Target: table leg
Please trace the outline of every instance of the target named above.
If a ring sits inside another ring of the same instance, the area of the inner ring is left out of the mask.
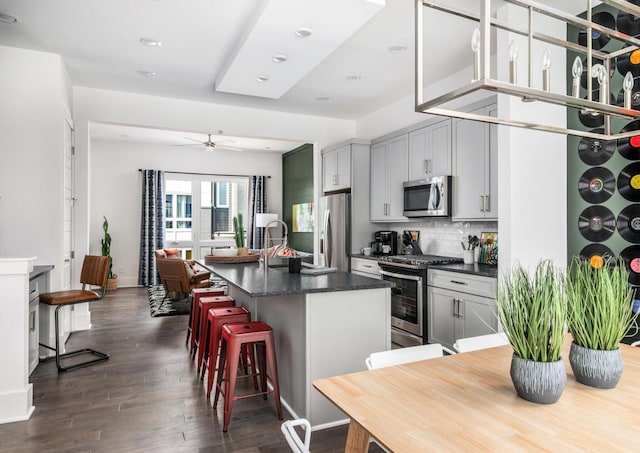
[[[347,438],[345,449],[345,453],[364,453],[368,452],[370,435],[362,426],[352,419],[350,421]]]

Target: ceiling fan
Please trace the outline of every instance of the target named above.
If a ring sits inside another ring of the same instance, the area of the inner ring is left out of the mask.
[[[209,138],[205,141],[198,140],[188,137],[184,137],[185,139],[194,141],[201,145],[190,144],[178,145],[173,146],[198,146],[203,145],[205,152],[213,152],[214,148],[225,149],[235,151],[240,151],[243,149],[236,147],[226,145],[228,144],[232,144],[235,142],[229,139],[225,140],[215,141],[212,140],[212,134],[207,134]]]

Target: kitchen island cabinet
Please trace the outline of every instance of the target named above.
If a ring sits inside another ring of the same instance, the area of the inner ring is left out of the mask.
[[[262,266],[256,263],[244,264],[205,265],[228,284],[229,294],[236,300],[236,304],[251,310],[252,319],[264,321],[273,328],[275,341],[281,397],[284,405],[296,417],[305,417],[315,426],[326,425],[344,420],[345,416],[313,388],[312,381],[323,377],[365,370],[365,359],[372,352],[390,349],[390,283],[343,272],[337,272],[320,275],[290,274],[286,268],[270,268],[266,275]]]
[[[454,119],[453,124],[454,150],[454,166],[452,219],[471,220],[497,220],[498,216],[497,129],[496,125],[470,120]],[[497,104],[492,104],[470,111],[478,114],[492,116],[497,116]]]
[[[371,164],[370,219],[373,222],[407,221],[409,219],[403,215],[403,184],[407,179],[408,133],[371,145]]]
[[[490,334],[498,331],[498,323],[496,315],[496,300],[497,282],[495,278],[433,269],[428,269],[428,343],[439,343],[451,349],[456,341],[461,338]]]

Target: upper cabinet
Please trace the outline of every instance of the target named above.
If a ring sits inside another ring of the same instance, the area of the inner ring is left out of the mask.
[[[448,119],[422,128],[409,133],[408,168],[408,180],[417,180],[434,176],[451,175],[451,158],[452,154],[451,119]]]
[[[453,119],[453,128],[454,169],[453,176],[453,219],[469,220],[497,220],[498,216],[497,126],[493,124],[467,120]],[[492,104],[488,106],[473,110],[472,112],[484,115],[496,116],[497,110],[497,104]]]
[[[347,144],[334,149],[322,153],[323,179],[323,192],[328,192],[347,189],[351,188],[351,145]]]
[[[370,221],[377,222],[408,221],[407,217],[403,216],[403,182],[407,180],[408,134],[404,134],[373,145],[371,149],[371,160]]]

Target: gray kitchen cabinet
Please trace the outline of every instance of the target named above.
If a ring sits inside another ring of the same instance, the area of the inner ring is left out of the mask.
[[[434,176],[451,175],[452,148],[451,131],[451,119],[447,119],[411,132],[409,134],[408,165],[408,180],[417,180]]]
[[[323,186],[323,192],[328,192],[347,189],[351,188],[351,169],[352,161],[350,144],[346,144],[337,148],[324,150],[322,154]]]
[[[407,221],[407,217],[403,216],[403,182],[407,180],[408,133],[375,144],[371,146],[370,217],[371,222],[382,222]]]
[[[498,216],[497,133],[497,125],[469,120],[453,119],[453,128],[454,169],[453,176],[453,219],[476,220],[497,220]],[[485,115],[496,116],[497,108],[496,103],[473,110],[471,112]]]
[[[494,333],[498,330],[498,322],[496,316],[496,294],[497,284],[495,278],[430,269],[428,273],[428,343],[439,343],[451,349],[458,339]]]

